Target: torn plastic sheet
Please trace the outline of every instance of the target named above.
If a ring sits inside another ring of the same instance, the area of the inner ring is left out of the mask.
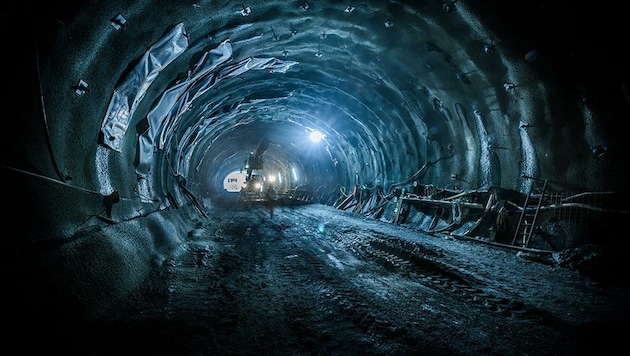
[[[275,58],[247,58],[237,63],[229,66],[221,70],[217,75],[211,73],[198,80],[195,78],[188,80],[193,82],[185,92],[173,106],[170,117],[166,120],[162,120],[156,121],[162,125],[160,129],[160,138],[157,144],[158,149],[163,149],[168,139],[171,135],[182,112],[186,111],[191,106],[193,101],[208,91],[219,81],[240,75],[250,70],[268,70],[271,72],[279,72],[284,73],[297,62],[287,62],[279,60]],[[212,70],[216,67],[212,65]],[[149,124],[153,123],[150,119]]]
[[[178,23],[169,33],[153,44],[120,85],[115,89],[101,127],[103,135],[103,144],[116,151],[120,151],[122,146],[122,139],[126,132],[132,117],[139,103],[144,97],[149,87],[157,77],[161,70],[168,65],[184,52],[188,46],[188,41],[183,23]]]
[[[232,58],[232,46],[227,39],[214,49],[204,54],[191,73],[189,73],[189,78],[172,90],[178,95],[169,95],[167,100],[159,102],[157,107],[149,112],[148,119],[150,127],[156,127],[154,133],[159,134],[160,138],[157,144],[157,149],[163,149],[166,139],[164,133],[172,131],[181,113],[187,110],[195,99],[202,95],[211,88],[215,81],[215,76],[213,72],[218,66],[228,61]]]
[[[284,61],[274,58],[247,58],[225,68],[216,73],[215,68],[230,59],[232,54],[232,47],[227,39],[216,48],[205,54],[195,67],[187,80],[166,91],[156,106],[152,109],[147,117],[149,128],[139,136],[139,162],[135,172],[140,175],[146,175],[149,171],[153,157],[154,149],[163,149],[177,126],[181,116],[191,106],[193,101],[201,96],[214,87],[219,81],[237,76],[251,70],[267,70],[271,73],[278,72],[284,73],[298,62]]]
[[[179,110],[176,110],[183,104],[182,96],[186,94],[187,89],[195,83],[208,81],[212,82],[213,77],[212,72],[219,65],[231,59],[232,53],[232,48],[230,43],[226,40],[214,49],[205,53],[196,65],[194,69],[189,75],[189,79],[179,83],[164,92],[158,103],[154,107],[148,114],[147,117],[149,128],[139,136],[139,163],[136,168],[136,172],[141,175],[145,175],[149,170],[155,145],[154,141],[156,137],[160,137],[163,125],[172,126],[176,120]]]

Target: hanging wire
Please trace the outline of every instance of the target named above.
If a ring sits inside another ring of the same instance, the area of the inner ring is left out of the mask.
[[[93,194],[101,195],[101,194],[95,191],[90,190],[86,189],[80,187],[72,186],[63,181],[58,180],[48,177],[37,174],[12,167],[4,166],[5,165],[1,166],[6,169],[15,171],[24,174],[43,180],[54,183],[66,186],[67,187],[78,190]]]
[[[41,175],[19,169],[3,165],[1,167],[5,169],[10,170],[27,175],[49,182],[62,185],[66,187],[88,193],[96,195],[103,196],[100,192],[95,191],[84,188],[71,185],[65,182]],[[120,200],[132,201],[136,201],[138,199],[120,197]]]

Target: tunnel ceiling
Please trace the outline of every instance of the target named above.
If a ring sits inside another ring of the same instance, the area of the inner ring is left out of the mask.
[[[287,174],[295,167],[300,176],[295,183],[332,188],[356,183],[392,185],[412,179],[441,186],[456,185],[464,189],[493,186],[521,189],[527,184],[522,175],[553,179],[594,190],[623,189],[627,177],[613,173],[622,160],[620,140],[612,123],[627,118],[629,100],[623,53],[608,42],[621,33],[615,12],[592,5],[566,5],[543,1],[259,1],[240,3],[229,1],[89,1],[54,8],[9,6],[3,14],[9,46],[20,70],[1,105],[25,119],[9,120],[10,139],[4,142],[5,166],[59,182],[67,186],[106,195],[117,189],[124,198],[158,202],[181,181],[201,196],[217,194],[224,176],[242,168],[244,160],[266,136],[271,142],[266,158],[272,168]],[[103,135],[102,129],[113,112],[125,120],[113,123],[120,136]],[[178,99],[161,114],[154,114],[170,92]],[[591,148],[600,145],[606,149],[606,160],[594,160]],[[117,95],[128,105],[126,113],[110,109]],[[307,140],[312,129],[326,134],[318,146]]]

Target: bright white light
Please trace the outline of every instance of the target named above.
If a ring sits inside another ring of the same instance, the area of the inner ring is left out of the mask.
[[[245,183],[246,178],[245,174],[239,171],[233,171],[225,178],[223,183],[224,189],[230,192],[238,192],[246,186],[246,181]]]
[[[269,177],[268,175],[268,181],[272,183],[275,182],[276,178],[274,175],[270,175]]]
[[[316,130],[315,130],[311,132],[310,137],[311,141],[316,143],[322,140],[324,136],[324,134]]]

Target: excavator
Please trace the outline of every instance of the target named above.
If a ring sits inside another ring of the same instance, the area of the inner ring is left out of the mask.
[[[241,199],[245,201],[264,201],[268,200],[268,189],[272,188],[266,183],[264,175],[262,174],[263,164],[263,155],[269,146],[269,140],[267,136],[265,136],[258,145],[255,151],[251,152],[245,162],[245,168],[246,172],[245,185],[241,191]]]

